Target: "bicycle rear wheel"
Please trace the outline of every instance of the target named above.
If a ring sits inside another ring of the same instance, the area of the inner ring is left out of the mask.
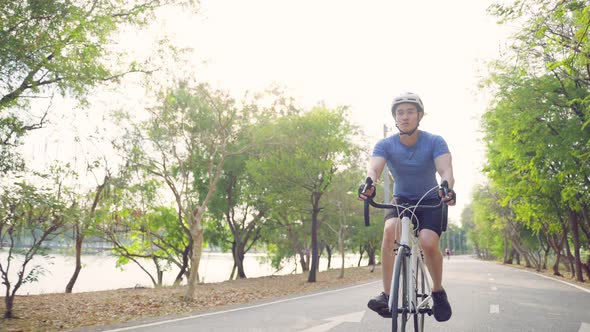
[[[395,332],[404,332],[410,311],[409,304],[409,293],[407,279],[407,274],[409,267],[409,258],[407,255],[407,249],[404,247],[399,247],[396,257],[394,268],[392,291],[392,331]]]
[[[417,302],[416,305],[420,304],[420,303],[429,296],[426,293],[425,271],[419,263],[419,261],[417,258],[415,269],[414,268],[415,273],[413,283],[414,281]],[[424,322],[426,310],[428,310],[430,306],[426,306],[421,308],[417,308],[416,307],[417,311],[414,315],[414,332],[424,332]]]

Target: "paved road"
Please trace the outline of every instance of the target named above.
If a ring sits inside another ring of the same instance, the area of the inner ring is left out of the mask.
[[[475,331],[515,331],[539,332],[543,331],[568,332],[590,332],[590,291],[525,271],[496,264],[459,256],[445,262],[445,286],[454,311],[453,316],[449,322],[439,323],[431,317],[427,319],[425,331]],[[148,323],[134,327],[120,327],[109,331],[246,331],[250,332],[267,331],[333,332],[352,331],[390,331],[391,320],[381,318],[366,308],[366,301],[382,289],[379,281],[358,286],[271,301],[188,317],[184,317],[161,322]]]

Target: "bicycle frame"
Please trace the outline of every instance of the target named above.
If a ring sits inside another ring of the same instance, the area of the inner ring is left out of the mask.
[[[410,231],[411,225],[411,221],[409,217],[405,216],[401,219],[401,233],[399,245],[409,247],[410,249],[410,268],[406,270],[406,278],[403,280],[407,281],[408,292],[411,298],[407,299],[411,307],[412,313],[419,313],[420,309],[426,309],[428,302],[431,298],[431,295],[426,295],[431,293],[431,286],[430,279],[425,275],[425,281],[426,285],[425,292],[426,298],[419,302],[419,301],[415,287],[417,287],[417,272],[414,267],[421,269],[422,271],[426,271],[421,249],[418,242],[417,230]],[[392,279],[389,303],[389,309],[392,310],[393,304],[392,305],[393,298],[392,294],[394,290],[393,279]],[[412,236],[409,235],[411,231]]]
[[[398,331],[398,316],[401,312],[401,331],[404,331],[407,320],[414,316],[414,331],[423,331],[424,325],[424,314],[433,314],[429,304],[431,299],[432,287],[429,273],[427,271],[418,239],[418,223],[414,229],[411,219],[417,209],[431,209],[441,207],[442,202],[434,206],[428,206],[420,205],[421,198],[416,205],[404,204],[379,204],[368,198],[365,202],[365,224],[369,226],[369,205],[382,209],[395,208],[402,208],[397,212],[400,218],[401,232],[393,270],[388,304],[389,310],[392,314],[392,323],[393,331]],[[399,287],[402,287],[401,295]],[[402,307],[398,308],[400,302]]]

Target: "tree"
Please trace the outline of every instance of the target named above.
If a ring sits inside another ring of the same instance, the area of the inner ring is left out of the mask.
[[[23,284],[37,281],[38,276],[46,272],[40,265],[36,265],[29,269],[29,265],[35,256],[42,256],[46,254],[45,242],[50,241],[61,233],[66,225],[76,213],[76,208],[74,204],[67,205],[68,188],[61,181],[62,177],[60,173],[54,173],[52,179],[50,175],[42,175],[36,179],[38,183],[44,183],[47,178],[55,182],[50,187],[36,186],[23,181],[17,181],[14,186],[4,186],[0,192],[0,249],[8,247],[8,256],[6,262],[0,262],[0,277],[5,287],[5,302],[6,310],[3,318],[13,318],[13,307],[16,293]],[[17,246],[17,240],[28,237],[31,241],[29,246],[21,248]],[[11,276],[14,263],[16,268],[16,281],[12,281]]]
[[[146,25],[156,9],[167,4],[194,4],[189,0],[142,0],[120,1],[99,0],[93,1],[52,1],[28,0],[26,1],[2,1],[0,5],[0,21],[2,25],[0,32],[0,97],[0,171],[5,172],[10,169],[19,168],[23,166],[12,149],[26,132],[43,127],[47,120],[47,114],[51,106],[51,100],[43,114],[27,115],[26,111],[30,109],[32,100],[51,99],[55,92],[68,97],[83,101],[89,91],[99,83],[117,80],[127,73],[152,71],[138,59],[123,64],[122,55],[114,51],[110,42],[117,32],[124,28]]]
[[[172,208],[160,206],[150,206],[149,210],[145,211],[138,208],[134,209],[127,208],[117,212],[116,216],[119,221],[104,230],[104,237],[113,244],[113,252],[117,258],[117,266],[122,266],[132,262],[148,275],[154,287],[159,287],[163,285],[163,273],[173,264],[181,268],[181,261],[178,256],[182,257],[182,253],[177,248],[181,246],[173,242],[187,242],[182,238],[183,233],[178,224],[176,211]],[[146,265],[150,261],[155,269],[155,276]]]
[[[231,144],[236,140],[242,123],[249,123],[249,105],[240,108],[226,92],[212,89],[204,84],[192,85],[186,82],[180,82],[174,87],[163,92],[160,97],[160,104],[150,109],[150,118],[134,128],[128,137],[129,143],[118,145],[123,150],[130,148],[126,153],[130,156],[129,165],[138,169],[166,184],[176,206],[179,224],[189,239],[185,252],[191,259],[186,300],[192,300],[198,277],[198,271],[203,241],[203,219],[218,186],[224,164],[229,156],[243,152],[231,149],[239,146]]]
[[[359,169],[359,163],[352,163],[349,168],[335,174],[333,183],[326,195],[325,203],[327,202],[322,220],[321,227],[329,229],[332,233],[336,235],[336,241],[341,257],[340,278],[344,278],[345,260],[346,253],[350,248],[350,238],[352,226],[356,223],[360,224],[361,215],[358,211],[359,202],[356,193],[356,182],[362,178],[362,170]]]
[[[317,107],[299,116],[287,116],[279,119],[265,134],[275,137],[275,142],[272,149],[266,149],[258,160],[250,160],[247,167],[258,184],[264,184],[269,192],[274,192],[275,201],[282,202],[289,201],[300,202],[306,199],[311,231],[311,264],[308,278],[308,282],[315,282],[319,263],[318,240],[319,215],[321,211],[320,200],[331,184],[333,176],[341,164],[351,152],[352,146],[350,138],[354,130],[345,117],[345,107],[331,110],[324,107]]]
[[[257,242],[261,236],[261,229],[264,225],[268,207],[260,197],[259,192],[246,171],[247,153],[230,157],[225,164],[219,184],[217,195],[212,201],[210,207],[211,214],[217,218],[223,220],[223,223],[215,222],[212,228],[217,230],[217,236],[212,235],[208,237],[210,243],[223,247],[230,246],[234,263],[234,267],[237,271],[237,278],[247,278],[243,262],[246,254]]]
[[[559,262],[562,246],[566,249],[573,266],[574,274],[579,280],[583,280],[582,272],[589,267],[583,263],[581,251],[590,246],[590,220],[587,213],[590,200],[585,189],[590,183],[590,150],[587,144],[590,140],[590,102],[589,39],[590,17],[586,1],[517,1],[507,4],[498,4],[491,7],[491,12],[503,22],[519,21],[522,28],[514,34],[510,48],[503,60],[506,65],[494,64],[491,80],[497,95],[485,120],[488,134],[489,150],[495,160],[490,167],[495,184],[507,197],[501,198],[505,205],[510,201],[518,227],[524,226],[522,230],[523,240],[528,237],[527,232],[532,231],[537,253],[533,260],[542,260],[540,252],[551,246],[555,251]],[[570,257],[569,241],[573,244],[574,254]],[[497,180],[502,176],[509,178],[500,184]],[[515,234],[522,233],[512,229]]]
[[[488,148],[488,163],[487,170],[490,176],[503,195],[501,201],[504,206],[511,205],[515,220],[526,224],[526,228],[535,232],[559,232],[560,210],[568,216],[574,248],[578,279],[581,278],[582,267],[580,249],[582,245],[578,231],[588,229],[588,218],[584,218],[582,211],[589,201],[588,195],[579,189],[590,184],[587,162],[581,157],[587,148],[584,143],[590,138],[590,133],[582,129],[584,123],[576,115],[570,104],[566,91],[577,94],[583,94],[568,83],[563,84],[552,75],[537,78],[517,77],[513,74],[495,76],[501,90],[494,108],[483,116]],[[513,242],[516,250],[524,250],[519,243]],[[517,237],[518,232],[512,227],[510,234]],[[524,257],[528,264],[532,259],[527,253]]]
[[[105,187],[107,187],[110,177],[107,172],[101,184],[98,184],[96,188],[92,193],[88,193],[86,197],[89,200],[85,200],[79,203],[80,215],[72,221],[72,225],[73,237],[75,245],[75,267],[72,276],[66,286],[65,291],[67,293],[71,293],[74,287],[82,268],[82,261],[81,259],[84,241],[87,235],[91,234],[94,229],[93,225],[95,224],[96,212],[100,202],[104,195]]]

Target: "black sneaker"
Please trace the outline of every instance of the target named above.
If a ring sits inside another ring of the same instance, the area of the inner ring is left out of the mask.
[[[372,310],[376,312],[380,315],[384,317],[391,317],[391,313],[390,313],[388,305],[389,297],[386,293],[382,292],[379,295],[372,299],[368,302],[368,307]]]
[[[435,319],[440,322],[449,320],[452,314],[452,310],[447,298],[447,295],[444,289],[437,292],[432,292],[432,297],[434,304],[432,309]]]

